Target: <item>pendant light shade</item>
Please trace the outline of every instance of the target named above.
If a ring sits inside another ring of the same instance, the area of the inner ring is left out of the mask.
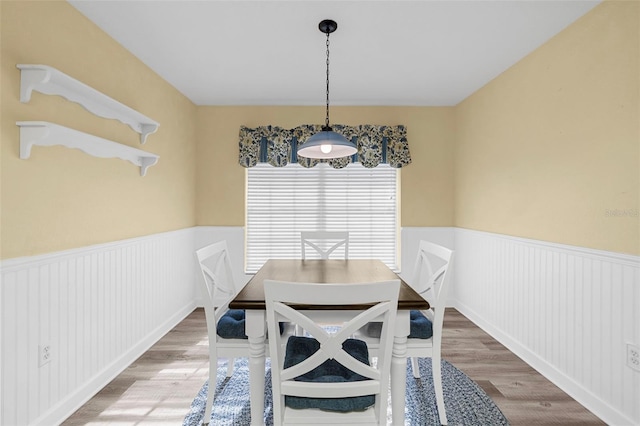
[[[354,155],[357,151],[355,144],[347,140],[344,136],[333,131],[329,128],[323,128],[323,130],[315,134],[307,140],[304,144],[300,145],[297,153],[303,157],[319,159],[327,159],[338,158]]]
[[[326,159],[339,158],[353,155],[358,152],[356,145],[341,135],[333,131],[329,123],[329,35],[337,29],[337,23],[332,20],[322,20],[319,25],[319,30],[327,35],[326,44],[327,49],[326,70],[326,117],[325,124],[320,132],[315,134],[304,143],[298,146],[297,154],[303,157],[317,159]]]

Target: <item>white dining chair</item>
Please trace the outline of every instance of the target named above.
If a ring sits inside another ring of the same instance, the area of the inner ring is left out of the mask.
[[[270,338],[269,349],[271,361],[274,425],[303,424],[355,424],[386,425],[388,392],[394,329],[400,280],[373,283],[333,284],[294,283],[266,280],[264,284],[268,332],[276,339]],[[376,320],[382,324],[376,364],[370,366],[367,344],[362,341],[351,338],[352,334],[367,323]],[[306,336],[289,336],[285,345],[276,327],[283,321],[298,325],[306,330]],[[329,310],[336,305],[354,305],[353,310]],[[327,322],[332,322],[334,329],[327,328]]]
[[[232,376],[235,357],[249,357],[249,346],[247,338],[244,332],[244,311],[238,310],[229,310],[228,305],[240,289],[235,287],[226,241],[219,241],[195,251],[202,274],[202,280],[199,280],[206,318],[209,344],[209,385],[205,412],[204,425],[209,424],[216,386],[217,366],[218,358],[228,358],[227,377]]]
[[[342,247],[342,251],[344,252],[344,259],[348,259],[349,243],[349,231],[301,231],[301,249],[302,259],[307,259],[306,249],[311,248],[314,250],[315,254],[320,256],[320,259],[328,259],[331,254]]]
[[[430,309],[422,311],[410,311],[410,332],[407,342],[407,356],[411,358],[412,371],[415,378],[420,378],[417,358],[430,357],[432,361],[432,371],[437,407],[441,424],[446,425],[447,421],[442,384],[441,361],[441,351],[443,324],[446,302],[451,280],[451,273],[454,256],[454,251],[442,246],[423,240],[419,245],[411,281],[407,283],[429,303]],[[371,323],[358,332],[356,336],[366,341],[371,349],[372,356],[376,356],[379,324]]]

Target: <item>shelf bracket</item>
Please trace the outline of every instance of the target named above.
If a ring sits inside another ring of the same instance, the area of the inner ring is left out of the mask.
[[[17,67],[21,70],[20,101],[24,103],[29,102],[34,90],[44,94],[61,96],[69,101],[77,103],[93,114],[103,118],[118,120],[140,134],[140,141],[142,145],[146,142],[148,135],[157,131],[159,124],[153,120],[100,92],[52,67],[44,65],[18,64]]]
[[[31,100],[32,90],[39,85],[45,84],[49,81],[51,74],[48,70],[44,69],[32,69],[21,73],[20,100],[23,103],[27,103]]]
[[[49,146],[60,145],[80,150],[95,157],[104,158],[120,158],[140,167],[140,175],[145,176],[148,168],[158,162],[159,156],[151,153],[69,128],[52,123],[40,121],[23,121],[15,123],[20,127],[20,159],[28,159],[31,154],[31,150],[34,145],[41,146]]]

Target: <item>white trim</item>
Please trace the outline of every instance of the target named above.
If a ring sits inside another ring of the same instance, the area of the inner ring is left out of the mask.
[[[528,238],[488,232],[463,228],[453,228],[458,236],[461,233],[482,235],[495,238],[526,244],[534,245],[568,253],[590,255],[588,256],[603,258],[603,260],[612,260],[619,263],[624,263],[630,266],[640,266],[640,256],[633,255],[619,252],[615,252],[553,242]]]
[[[587,390],[568,376],[543,359],[498,328],[491,325],[472,309],[461,302],[455,302],[455,308],[479,327],[523,360],[530,366],[600,418],[605,420],[609,425],[630,425],[634,424],[633,420],[603,402],[599,396]]]
[[[46,412],[32,423],[38,425],[46,426],[54,424],[59,424],[65,420],[135,361],[148,350],[167,333],[170,331],[191,313],[196,308],[195,303],[191,301],[183,308],[149,334],[142,340],[88,381]]]
[[[144,236],[136,237],[115,241],[76,248],[29,256],[18,257],[6,259],[0,261],[0,271],[3,273],[22,268],[26,265],[38,266],[46,264],[58,262],[63,259],[76,257],[85,254],[89,254],[120,247],[131,246],[146,242],[150,242],[158,238],[166,238],[183,234],[194,233],[197,228],[187,228]]]
[[[29,103],[33,90],[50,95],[59,95],[72,102],[78,103],[92,113],[102,118],[115,119],[127,125],[140,134],[140,140],[143,145],[148,135],[157,131],[159,124],[137,111],[119,102],[66,74],[50,66],[37,64],[18,64],[17,66],[21,71],[20,102]]]
[[[196,306],[194,255],[195,228],[180,230],[40,255],[3,260],[0,264],[0,308],[2,315],[0,346],[1,374],[0,393],[3,410],[0,414],[0,424],[58,424],[82,405],[192,311]],[[37,355],[38,347],[44,343],[52,345],[51,361],[40,367]]]
[[[640,410],[634,402],[640,397],[640,375],[626,367],[621,359],[622,341],[640,342],[640,301],[636,300],[640,286],[640,256],[631,255],[453,227],[403,227],[401,231],[402,269],[410,272],[418,241],[426,239],[456,250],[457,262],[450,304],[587,408],[608,423],[614,425],[640,424]],[[59,422],[80,406],[190,312],[199,300],[195,287],[196,249],[211,242],[227,240],[237,283],[246,283],[251,276],[243,273],[244,243],[244,227],[200,226],[34,256],[7,259],[0,262],[0,308],[9,307],[9,311],[3,311],[0,347],[3,406],[17,409],[12,404],[17,397],[6,383],[16,383],[15,373],[4,367],[17,362],[21,368],[22,379],[38,385],[35,355],[31,350],[42,335],[59,333],[55,325],[42,325],[49,315],[62,306],[41,304],[66,289],[54,286],[54,268],[77,266],[84,262],[85,271],[93,265],[85,259],[109,260],[105,253],[122,252],[122,262],[111,263],[125,279],[131,264],[123,262],[130,256],[139,256],[144,263],[170,263],[171,281],[185,281],[181,293],[185,298],[169,312],[160,313],[160,320],[133,343],[64,395],[50,396],[51,406],[28,405],[37,411],[25,424],[50,424]],[[527,317],[513,312],[519,302],[533,295],[540,303],[551,298],[553,289],[567,288],[580,304],[597,302],[593,311],[568,302],[573,298],[565,296],[559,310],[547,314],[556,315],[552,333],[545,335],[536,321],[545,315],[541,308]],[[573,347],[558,348],[555,342],[564,343],[559,337],[571,332],[568,327],[584,322],[588,338],[605,332],[613,347],[602,352],[600,358],[585,363],[584,357],[591,357],[592,348],[578,347],[578,336],[569,334]],[[14,313],[31,324],[18,325],[21,342],[29,341],[28,353],[10,346],[6,332],[16,337]],[[593,276],[576,276],[573,281],[563,278],[569,265],[576,268],[579,263]],[[595,384],[585,384],[567,365],[580,364],[581,370],[589,372]],[[539,287],[531,294],[531,278],[518,272],[523,265],[529,271],[538,270],[535,282]],[[559,364],[541,348],[561,350],[563,356]],[[498,307],[486,304],[485,294],[503,297]],[[598,286],[577,286],[579,280],[601,284],[610,291],[603,294]],[[54,345],[54,361],[41,368],[50,370],[61,353]],[[30,297],[38,300],[32,305],[6,305],[12,303],[29,303]],[[537,266],[535,259],[553,259]],[[137,282],[139,277],[133,274],[127,282]],[[82,351],[78,362],[88,363]],[[562,316],[565,309],[573,315],[568,318]],[[531,335],[537,332],[536,342],[531,344]],[[604,373],[613,368],[613,375]]]
[[[625,254],[459,228],[454,231],[457,260],[454,305],[459,311],[588,409],[610,425],[640,424],[640,376],[626,365],[625,344],[640,342],[640,300],[637,296],[640,286],[640,257]]]
[[[60,145],[70,148],[78,149],[89,155],[100,158],[117,158],[127,161],[139,167],[141,176],[145,176],[147,168],[158,163],[158,155],[112,141],[57,124],[43,121],[19,121],[15,123],[20,127],[20,159],[29,159],[33,146],[51,146]]]

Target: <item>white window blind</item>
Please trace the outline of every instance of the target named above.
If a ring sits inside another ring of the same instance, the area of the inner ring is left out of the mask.
[[[349,231],[349,259],[370,258],[380,259],[392,269],[397,270],[396,254],[398,229],[397,212],[397,169],[382,165],[372,168],[365,168],[356,162],[342,169],[335,169],[326,164],[320,164],[312,168],[305,168],[297,164],[290,164],[284,167],[273,167],[267,164],[261,164],[247,169],[246,273],[255,273],[269,258],[301,258],[300,231]]]

